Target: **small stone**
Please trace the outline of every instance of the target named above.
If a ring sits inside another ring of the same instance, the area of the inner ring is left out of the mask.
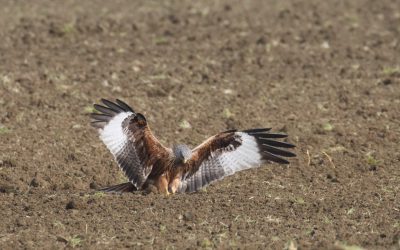
[[[95,190],[99,189],[99,187],[97,183],[93,181],[93,183],[92,181],[89,185],[90,189],[95,189]]]
[[[19,217],[16,221],[16,225],[19,227],[26,226],[26,225],[25,221],[20,218]]]
[[[68,210],[72,209],[76,209],[76,203],[73,201],[69,201],[66,205],[66,209]]]
[[[267,42],[266,38],[263,36],[261,36],[258,40],[257,38],[256,44],[261,45],[265,45]]]
[[[71,127],[74,129],[80,129],[82,126],[79,124],[75,124]]]
[[[390,85],[392,82],[392,80],[388,78],[383,80],[382,79],[382,84],[386,85]]]
[[[185,212],[187,213],[184,213],[183,218],[185,221],[192,221],[193,219],[193,214],[189,212]]]
[[[321,48],[325,49],[329,49],[330,47],[329,43],[326,41],[325,41],[321,44]]]
[[[39,185],[40,185],[38,180],[35,178],[33,178],[30,183],[30,186],[35,187],[39,187]]]
[[[336,183],[338,183],[339,182],[337,178],[334,176],[330,174],[327,174],[327,180],[328,178],[331,182]]]
[[[287,119],[290,120],[296,120],[297,118],[298,117],[294,114],[289,114],[291,115],[288,115]]]
[[[233,94],[233,90],[231,89],[225,89],[224,88],[223,93],[227,95]]]
[[[58,235],[56,239],[58,240],[56,241],[62,242],[66,244],[68,243],[68,240],[63,237],[59,236]]]

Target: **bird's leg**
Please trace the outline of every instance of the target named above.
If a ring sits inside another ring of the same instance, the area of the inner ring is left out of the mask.
[[[160,193],[167,195],[171,194],[168,191],[168,180],[166,175],[162,175],[157,179],[155,183],[154,183]]]
[[[181,175],[176,175],[178,176],[175,176],[169,184],[169,189],[172,194],[176,193],[177,190],[181,181]]]

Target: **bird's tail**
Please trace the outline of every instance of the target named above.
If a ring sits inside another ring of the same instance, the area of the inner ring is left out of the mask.
[[[130,192],[137,191],[136,187],[130,182],[125,182],[127,183],[124,183],[112,186],[99,189],[99,191],[103,192],[112,193],[117,193]]]

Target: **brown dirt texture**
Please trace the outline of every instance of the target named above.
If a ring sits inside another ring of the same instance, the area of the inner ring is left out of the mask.
[[[0,249],[47,249],[70,248],[101,249],[199,249],[400,249],[400,5],[399,1],[354,0],[350,1],[260,1],[143,1],[77,1],[14,1],[0,0]],[[297,157],[287,166],[270,164],[228,177],[195,194],[180,194],[169,197],[138,192],[119,195],[109,195],[94,191],[99,187],[120,183],[124,178],[110,154],[90,124],[89,111],[100,98],[121,99],[145,115],[154,133],[164,144],[183,143],[194,146],[217,132],[233,128],[272,127],[274,131],[289,133],[288,141],[295,144]]]

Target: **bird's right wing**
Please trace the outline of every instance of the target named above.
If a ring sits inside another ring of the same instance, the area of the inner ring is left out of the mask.
[[[102,98],[103,105],[93,104],[98,113],[92,113],[90,117],[94,120],[90,124],[98,129],[100,139],[101,139],[114,156],[119,166],[128,178],[131,183],[139,190],[145,182],[153,167],[159,161],[165,160],[171,158],[171,150],[163,146],[153,135],[147,124],[145,117],[139,113],[135,113],[134,110],[125,103],[117,99],[115,103]]]
[[[256,167],[266,162],[274,162],[284,164],[290,163],[282,157],[295,157],[294,153],[280,148],[291,148],[296,147],[289,143],[274,140],[274,139],[288,137],[284,134],[269,133],[270,128],[262,128],[260,129],[254,129],[239,131],[234,130],[223,132],[211,137],[193,150],[191,159],[187,163],[183,173],[178,192],[194,192],[215,181],[243,170]]]

